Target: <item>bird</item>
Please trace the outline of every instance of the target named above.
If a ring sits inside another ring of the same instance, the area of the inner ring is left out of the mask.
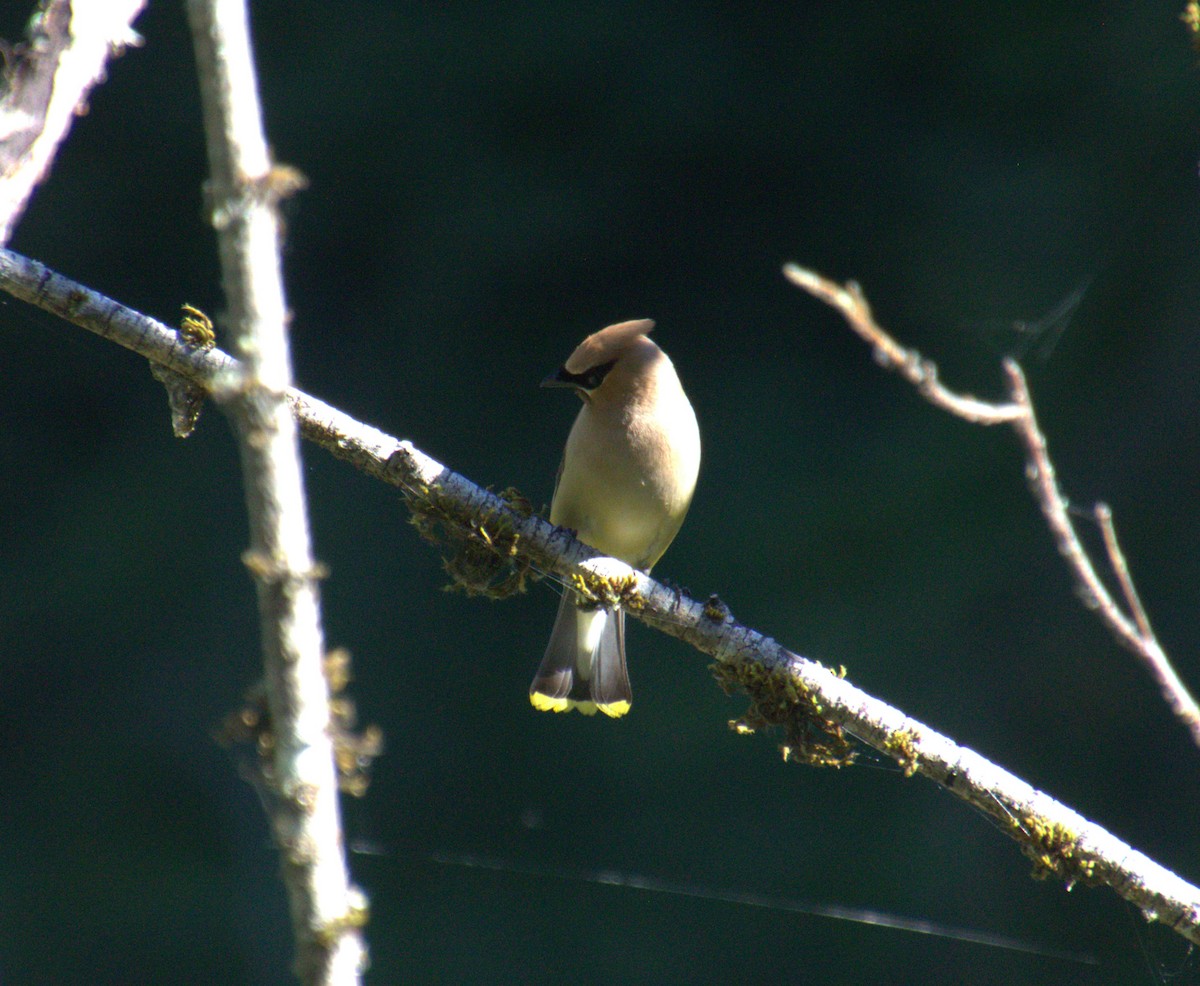
[[[558,473],[550,514],[551,524],[575,531],[580,541],[647,574],[675,538],[692,501],[700,466],[701,444],[696,416],[670,359],[648,336],[655,324],[651,319],[638,319],[610,325],[586,337],[557,371],[541,382],[544,387],[573,388],[583,404],[570,431]],[[569,588],[564,592],[546,651],[530,687],[530,702],[539,711],[565,712],[575,708],[589,717],[598,711],[615,718],[628,713],[633,699],[626,666],[623,610],[587,603]]]

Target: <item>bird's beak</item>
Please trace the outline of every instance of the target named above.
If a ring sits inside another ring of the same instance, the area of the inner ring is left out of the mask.
[[[574,381],[570,379],[564,367],[561,367],[542,380],[540,386],[546,388],[554,388],[573,387],[578,385]]]

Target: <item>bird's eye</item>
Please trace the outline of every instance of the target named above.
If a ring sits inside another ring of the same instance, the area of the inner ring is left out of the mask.
[[[577,376],[576,380],[579,386],[585,390],[590,391],[597,389],[615,364],[616,360],[592,367]]]

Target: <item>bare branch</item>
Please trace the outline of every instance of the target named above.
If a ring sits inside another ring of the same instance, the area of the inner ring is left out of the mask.
[[[360,927],[366,915],[362,894],[350,888],[343,844],[318,589],[319,569],[313,560],[296,425],[287,402],[291,371],[279,250],[278,190],[263,131],[246,10],[242,0],[190,0],[188,5],[199,70],[212,177],[213,221],[217,231],[232,333],[243,360],[220,377],[214,392],[233,422],[239,441],[252,544],[244,559],[256,582],[264,655],[266,693],[274,739],[270,810],[273,833],[282,857],[297,946],[296,972],[303,984],[358,984],[365,955]]]
[[[718,661],[719,678],[747,689],[758,711],[774,710],[772,721],[810,727],[830,735],[846,731],[902,764],[907,774],[924,774],[996,821],[1034,862],[1036,875],[1054,875],[1068,883],[1103,884],[1192,942],[1200,943],[1200,890],[1065,806],[977,754],[862,691],[818,663],[790,653],[773,640],[737,622],[715,596],[703,604],[615,560],[602,557],[561,529],[466,480],[412,445],[362,423],[308,395],[291,389],[287,396],[305,437],[368,474],[403,488],[415,510],[433,513],[483,543],[503,531],[505,545],[543,569],[598,597],[616,598],[631,616],[689,643]],[[209,388],[238,364],[229,355],[184,345],[173,330],[9,251],[0,251],[0,288],[131,349]]]
[[[1189,730],[1196,744],[1200,746],[1200,707],[1176,672],[1153,632],[1132,580],[1115,532],[1111,510],[1106,504],[1097,504],[1094,513],[1104,539],[1110,564],[1121,587],[1132,616],[1125,614],[1099,577],[1079,538],[1069,511],[1067,498],[1058,486],[1044,436],[1039,429],[1024,374],[1014,361],[1005,359],[1004,366],[1013,400],[1026,411],[1014,424],[1026,447],[1028,456],[1027,474],[1044,515],[1055,537],[1058,548],[1074,574],[1085,605],[1094,610],[1120,643],[1142,660],[1157,683],[1170,709]]]
[[[988,425],[1011,422],[1022,412],[1016,406],[986,402],[969,395],[956,394],[940,383],[936,364],[922,356],[917,350],[904,348],[876,323],[869,305],[858,284],[852,281],[843,286],[809,270],[790,263],[783,267],[784,275],[793,283],[840,311],[852,329],[872,347],[876,362],[888,369],[896,370],[914,385],[921,394],[934,405],[973,423]]]
[[[1111,509],[1107,503],[1099,502],[1094,505],[1093,515],[1100,529],[1111,567],[1118,580],[1129,611],[1132,615],[1137,626],[1139,635],[1144,638],[1154,637],[1148,618],[1129,572],[1126,560],[1117,538]]]
[[[45,179],[60,142],[64,139],[75,116],[85,114],[90,90],[103,79],[108,57],[121,54],[126,47],[142,43],[130,26],[144,5],[144,0],[43,0],[27,31],[28,42],[9,48],[0,108],[0,246],[7,243],[35,186]]]
[[[1133,583],[1115,532],[1110,508],[1098,503],[1093,512],[1102,532],[1109,562],[1131,615],[1126,615],[1101,580],[1076,531],[1065,494],[1059,488],[1044,436],[1039,429],[1025,375],[1014,359],[1003,360],[1011,401],[1006,404],[984,402],[954,394],[938,383],[936,364],[897,343],[875,322],[865,296],[854,281],[842,286],[810,270],[788,263],[783,272],[790,281],[841,312],[852,329],[874,347],[876,360],[886,367],[898,369],[928,401],[959,417],[977,424],[1011,423],[1026,447],[1028,480],[1058,547],[1073,573],[1085,605],[1096,612],[1121,645],[1136,655],[1149,669],[1174,715],[1189,729],[1195,743],[1200,747],[1200,707],[1178,676],[1152,630]]]

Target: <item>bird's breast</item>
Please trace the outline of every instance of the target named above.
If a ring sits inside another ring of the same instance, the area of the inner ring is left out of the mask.
[[[606,414],[590,405],[583,406],[569,436],[562,470],[551,511],[551,522],[576,530],[581,540],[602,552],[647,570],[661,555],[677,533],[690,504],[699,466],[699,438],[694,416],[685,398],[681,414]]]

